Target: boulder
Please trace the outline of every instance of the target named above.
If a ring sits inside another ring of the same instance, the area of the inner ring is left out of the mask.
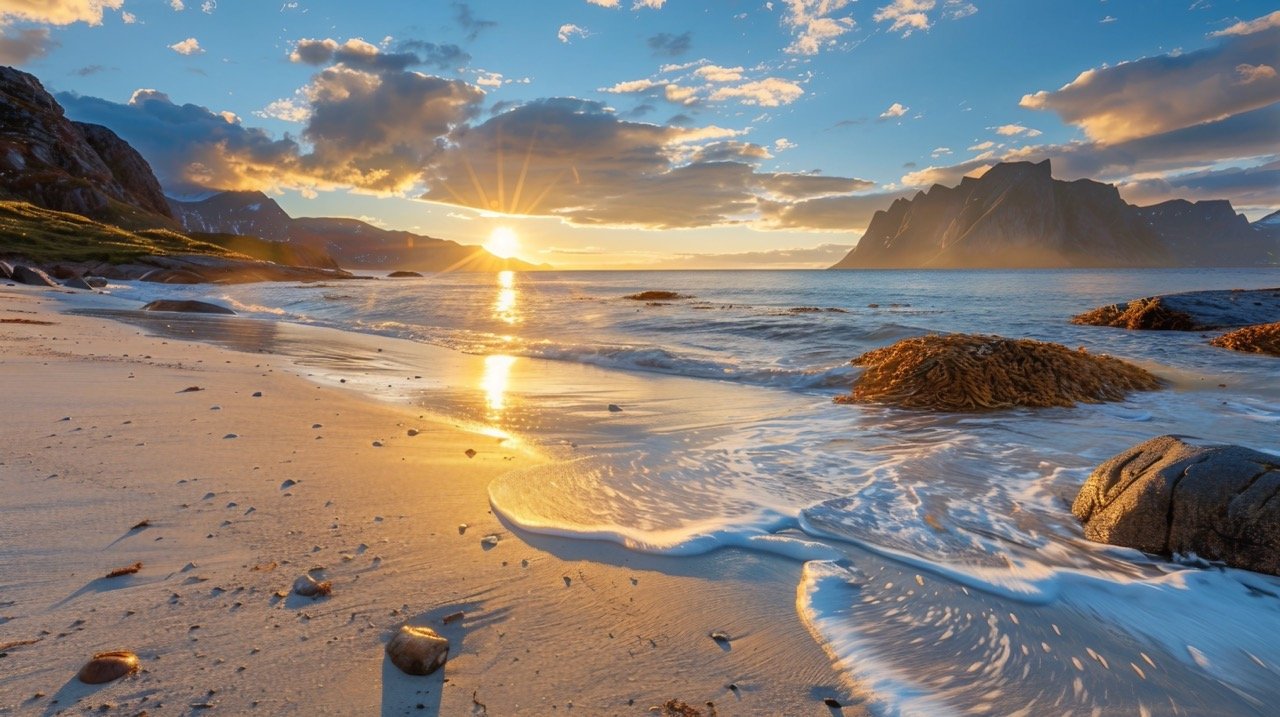
[[[680,294],[678,292],[661,290],[648,290],[639,293],[623,296],[624,299],[636,301],[662,301],[686,299],[693,298],[692,296]]]
[[[182,269],[155,269],[141,276],[139,280],[145,282],[171,284],[196,284],[205,282],[205,278],[195,272]]]
[[[89,286],[96,289],[105,288],[108,284],[108,279],[98,276],[86,276],[82,278]]]
[[[12,280],[18,283],[35,286],[43,286],[56,287],[60,285],[45,272],[41,270],[23,265],[15,265],[12,271]]]
[[[143,306],[140,310],[145,311],[155,311],[214,314],[235,315],[235,311],[222,306],[206,302],[191,300],[155,300]]]
[[[1199,557],[1258,572],[1280,575],[1280,500],[1273,500],[1280,492],[1280,457],[1237,446],[1196,446],[1168,434],[1136,445],[1103,463],[1090,475],[1073,503],[1072,512],[1083,523],[1085,536],[1093,541],[1129,547],[1164,556],[1195,554]]]
[[[387,276],[390,278],[422,278],[424,274],[414,271],[397,270],[390,272]]]
[[[430,628],[404,625],[386,646],[386,653],[394,664],[405,673],[412,675],[429,675],[444,665],[448,658],[449,641]]]
[[[1163,330],[1198,331],[1222,328],[1231,328],[1280,321],[1280,288],[1251,290],[1211,290],[1145,297],[1127,302],[1100,307],[1071,318],[1073,324],[1115,327],[1136,330]]]
[[[13,267],[8,263],[0,260],[0,280],[11,280],[13,273]]]
[[[64,280],[62,285],[69,288],[85,290],[92,290],[95,288],[81,277],[76,276]]]
[[[866,369],[855,381],[851,393],[834,399],[837,403],[881,403],[910,408],[944,411],[972,411],[1026,407],[1070,407],[1079,402],[1094,403],[1123,400],[1129,392],[1160,389],[1161,383],[1157,377],[1141,368],[1109,356],[1092,354],[1053,343],[993,336],[953,334],[909,338],[859,356],[851,362]]]

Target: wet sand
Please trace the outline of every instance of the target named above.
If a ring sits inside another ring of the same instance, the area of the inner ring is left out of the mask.
[[[0,395],[5,405],[0,439],[0,644],[37,641],[0,650],[0,713],[51,714],[109,707],[109,713],[349,714],[640,715],[671,698],[730,714],[862,714],[861,697],[800,623],[794,604],[801,564],[780,557],[732,550],[679,559],[640,555],[614,545],[517,533],[491,514],[486,487],[495,476],[549,459],[526,447],[441,421],[414,407],[377,402],[353,390],[308,380],[294,363],[270,354],[269,336],[237,333],[239,351],[145,335],[136,327],[102,318],[65,314],[54,290],[0,287],[0,316],[53,324],[0,323]],[[453,642],[446,669],[427,678],[402,675],[382,655],[385,641],[404,623],[432,626]],[[142,658],[142,673],[100,687],[77,683],[75,673],[93,652],[132,649]],[[316,600],[285,594],[296,577],[314,567],[333,583],[333,595]],[[104,579],[109,570],[141,561],[137,574]],[[836,711],[820,701],[830,695],[852,705]],[[727,645],[708,637],[714,630],[734,637]],[[466,617],[443,625],[442,617],[461,611]]]

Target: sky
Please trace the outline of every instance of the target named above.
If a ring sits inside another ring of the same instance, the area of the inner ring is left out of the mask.
[[[1253,220],[1280,206],[1280,6],[1250,0],[485,0],[0,0],[0,61],[36,74],[74,119],[107,125],[143,152],[171,197],[199,197],[225,188],[265,190],[293,216],[343,216],[478,245],[498,233],[519,258],[566,268],[817,267],[834,263],[855,244],[875,211],[937,183],[953,184],[1000,161],[1052,159],[1055,177],[1115,182],[1130,203],[1226,198]]]

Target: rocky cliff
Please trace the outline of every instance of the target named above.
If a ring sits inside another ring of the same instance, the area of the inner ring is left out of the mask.
[[[37,206],[103,220],[160,226],[172,223],[170,212],[159,184],[146,161],[130,146],[105,127],[72,122],[65,117],[62,109],[34,76],[9,67],[0,66],[0,193],[7,198],[27,201]]]
[[[959,268],[1248,266],[1280,264],[1280,224],[1268,224],[1266,219],[1252,225],[1225,200],[1193,202],[1175,200],[1141,208],[1125,203],[1115,186],[1084,179],[1069,182],[1052,178],[1050,161],[999,163],[978,179],[966,177],[955,188],[937,185],[876,213],[857,246],[833,268]]]
[[[1069,182],[1052,179],[1049,160],[1038,163],[999,163],[980,178],[964,178],[956,188],[936,185],[910,199],[898,199],[888,209],[877,212],[859,243],[835,268],[919,268],[1050,267],[1099,266],[1162,266],[1174,263],[1158,236],[1120,197],[1116,187],[1087,180]]]

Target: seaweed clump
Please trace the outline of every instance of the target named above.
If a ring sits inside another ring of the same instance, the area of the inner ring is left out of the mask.
[[[1073,317],[1071,323],[1079,325],[1107,326],[1135,330],[1164,330],[1187,331],[1196,330],[1197,326],[1193,318],[1186,313],[1169,308],[1159,296],[1122,303],[1100,307]]]
[[[1155,374],[1113,357],[1092,354],[1052,343],[994,336],[954,334],[914,337],[865,353],[851,362],[866,369],[854,383],[851,394],[836,397],[836,403],[883,403],[908,408],[961,412],[1026,407],[1070,407],[1076,404],[1123,400],[1132,391],[1157,390],[1162,384]]]
[[[1280,356],[1280,322],[1248,326],[1238,329],[1214,338],[1210,343],[1215,346],[1243,352],[1270,354],[1274,356]]]

